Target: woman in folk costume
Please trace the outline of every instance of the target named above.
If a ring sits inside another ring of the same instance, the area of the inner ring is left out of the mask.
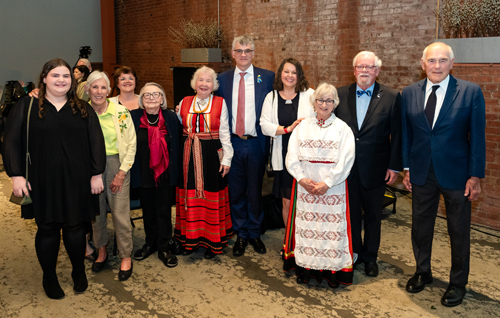
[[[324,278],[330,287],[335,288],[341,284],[351,284],[353,275],[352,268],[352,250],[350,232],[347,184],[346,180],[353,164],[355,155],[355,143],[353,134],[349,126],[335,116],[333,112],[339,101],[336,89],[333,85],[324,83],[319,86],[311,97],[311,102],[318,116],[305,119],[298,125],[291,135],[286,160],[286,166],[289,172],[295,179],[291,199],[292,200],[284,244],[284,271],[295,269],[298,284],[307,284],[312,277],[320,283]]]
[[[184,248],[183,255],[188,255],[199,247],[206,247],[205,258],[210,260],[217,254],[222,254],[222,248],[227,246],[227,239],[233,235],[226,176],[230,169],[233,150],[230,140],[227,106],[223,98],[211,94],[219,87],[215,70],[204,66],[195,72],[191,81],[191,87],[196,91],[197,95],[185,97],[178,106],[178,116],[184,128],[182,140],[183,150],[183,171],[184,179],[177,192],[175,236],[182,244]]]

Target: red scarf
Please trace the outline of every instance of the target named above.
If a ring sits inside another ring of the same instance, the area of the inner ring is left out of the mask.
[[[158,115],[158,125],[154,126],[150,125],[147,118],[147,114],[145,110],[141,119],[140,128],[148,128],[148,141],[150,152],[150,156],[149,167],[153,170],[155,183],[158,183],[159,177],[167,170],[169,162],[169,156],[168,147],[166,141],[164,137],[167,133],[165,122],[163,117],[161,108]]]

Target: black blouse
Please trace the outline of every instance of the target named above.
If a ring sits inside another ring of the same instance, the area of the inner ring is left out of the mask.
[[[55,222],[73,225],[94,220],[95,212],[91,207],[91,196],[90,181],[92,176],[103,173],[106,165],[106,155],[103,135],[96,112],[86,103],[87,117],[82,117],[79,111],[74,115],[69,101],[58,111],[47,99],[44,104],[45,114],[44,118],[39,117],[39,100],[34,98],[30,117],[29,138],[29,146],[30,160],[28,180],[32,188],[31,193],[33,204],[22,207],[22,217],[27,218],[35,218],[37,223],[44,223]],[[6,171],[9,176],[25,176],[26,130],[28,109],[31,97],[25,97],[17,102],[8,119],[4,139],[4,146],[3,159]]]

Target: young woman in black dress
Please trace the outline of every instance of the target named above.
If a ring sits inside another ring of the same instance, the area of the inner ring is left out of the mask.
[[[10,114],[4,138],[5,146],[3,161],[7,174],[12,178],[14,195],[20,197],[24,194],[31,196],[33,204],[22,206],[22,217],[26,219],[35,219],[38,227],[35,239],[35,245],[37,256],[43,271],[43,288],[49,298],[60,299],[66,296],[58,281],[56,267],[62,229],[63,241],[73,267],[71,275],[74,282],[74,292],[83,293],[88,287],[84,264],[85,246],[85,236],[89,231],[91,223],[98,212],[91,203],[93,194],[100,193],[103,189],[101,175],[105,168],[106,158],[103,134],[97,116],[88,103],[76,98],[76,81],[68,64],[63,59],[53,59],[45,64],[40,75],[38,99],[34,97],[30,114],[28,147],[30,155],[28,171],[28,184],[25,179],[27,118],[31,97],[20,99]]]

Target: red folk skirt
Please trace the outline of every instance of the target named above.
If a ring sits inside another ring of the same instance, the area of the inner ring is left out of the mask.
[[[195,250],[199,247],[204,247],[211,250],[217,254],[221,254],[223,247],[227,246],[227,240],[233,236],[227,182],[227,176],[223,178],[219,172],[220,164],[217,150],[223,148],[219,139],[200,140],[202,158],[203,196],[199,196],[196,190],[196,180],[192,150],[189,154],[190,158],[187,173],[184,177],[187,181],[183,180],[182,185],[176,189],[176,221],[174,235],[182,244],[186,250]],[[183,136],[182,145],[186,143],[188,136]],[[183,184],[187,184],[185,189]]]

